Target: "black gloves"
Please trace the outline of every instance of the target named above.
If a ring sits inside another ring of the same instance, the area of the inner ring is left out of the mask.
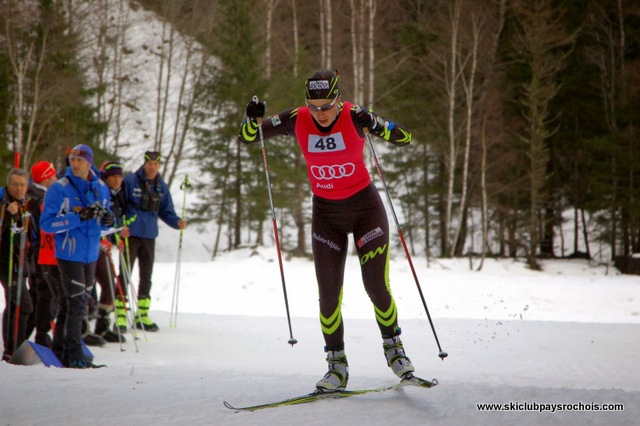
[[[115,221],[115,216],[112,212],[106,211],[108,212],[104,213],[101,219],[101,223],[103,226],[107,226],[109,227],[113,225]]]
[[[91,206],[84,207],[79,211],[78,215],[79,215],[81,220],[84,221],[91,220],[99,217],[100,215],[100,210],[95,207],[95,205],[91,205]]]
[[[258,100],[257,96],[254,96],[252,100],[247,104],[246,111],[246,116],[251,119],[255,119],[264,117],[266,110],[266,102]]]
[[[355,113],[354,122],[361,128],[373,129],[376,127],[377,123],[373,114],[369,111],[361,108],[357,106],[352,110],[356,112]]]
[[[83,208],[77,213],[82,221],[86,221],[94,219],[100,219],[100,223],[105,226],[111,226],[115,221],[115,215],[97,202],[96,202],[91,205]]]

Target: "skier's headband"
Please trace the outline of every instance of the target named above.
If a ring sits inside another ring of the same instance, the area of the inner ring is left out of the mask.
[[[335,99],[340,93],[338,84],[339,76],[335,75],[335,74],[326,78],[321,77],[317,78],[312,77],[305,81],[305,99]]]

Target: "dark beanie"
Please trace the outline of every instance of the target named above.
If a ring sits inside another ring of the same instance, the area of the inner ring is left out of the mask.
[[[162,158],[161,159],[161,154],[157,151],[146,151],[144,155],[144,162],[151,161],[156,161],[161,162]]]
[[[108,162],[104,162],[101,168],[101,179],[107,179],[108,177],[116,175],[123,176],[123,166],[119,163],[112,161]]]

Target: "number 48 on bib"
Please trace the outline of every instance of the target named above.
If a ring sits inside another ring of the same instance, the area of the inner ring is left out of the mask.
[[[308,140],[308,151],[315,153],[330,152],[341,151],[346,149],[343,137],[341,132],[328,135],[318,135],[310,134]]]

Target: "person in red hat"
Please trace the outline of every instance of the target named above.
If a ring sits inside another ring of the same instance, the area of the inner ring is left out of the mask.
[[[56,295],[61,287],[61,282],[54,251],[54,235],[40,230],[39,237],[36,243],[32,245],[31,255],[32,271],[29,276],[30,292],[35,305],[34,310],[28,324],[27,335],[31,334],[34,327],[36,331],[35,338],[35,343],[52,348],[52,340],[49,334],[51,330],[51,323],[57,311],[57,300]],[[39,216],[42,211],[44,199],[47,189],[57,181],[57,173],[53,164],[47,161],[38,161],[31,167],[31,173],[33,184],[29,186],[27,193],[34,201],[36,206],[35,210],[37,214],[36,220],[39,224]]]

